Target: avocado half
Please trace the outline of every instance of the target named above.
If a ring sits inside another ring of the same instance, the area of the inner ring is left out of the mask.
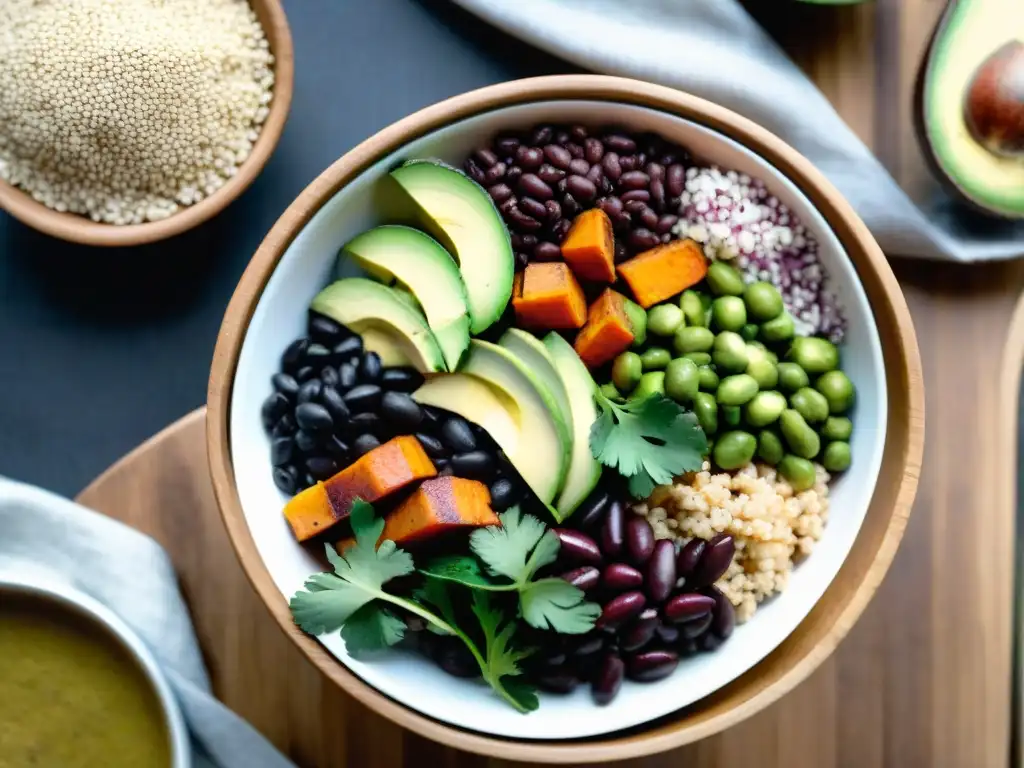
[[[980,210],[1005,218],[1024,219],[1024,13],[1019,0],[951,0],[936,28],[918,76],[915,101],[915,115],[919,137],[929,161],[939,177],[959,195]]]

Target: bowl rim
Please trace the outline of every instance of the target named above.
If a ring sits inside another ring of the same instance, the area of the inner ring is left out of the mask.
[[[250,154],[238,169],[236,174],[210,196],[162,220],[121,226],[94,221],[79,214],[58,212],[35,200],[29,193],[0,179],[0,208],[30,228],[68,242],[97,247],[126,247],[148,244],[179,235],[205,222],[218,214],[245,191],[262,171],[278,144],[288,117],[294,88],[294,47],[289,25],[280,0],[249,0],[250,5],[256,13],[274,56],[274,87],[268,115]]]
[[[371,709],[403,727],[448,746],[500,758],[541,763],[595,762],[633,758],[668,750],[714,734],[765,708],[808,676],[829,655],[863,611],[892,561],[909,517],[921,467],[924,433],[924,394],[920,356],[909,311],[889,264],[865,226],[834,187],[802,156],[771,133],[734,112],[681,91],[630,79],[596,75],[559,75],[508,82],[465,93],[419,111],[378,132],[333,163],[296,198],[267,235],[245,271],[228,306],[216,344],[208,390],[207,450],[215,496],[232,544],[250,582],[284,632],[323,674]],[[338,189],[378,160],[416,138],[451,123],[499,107],[539,101],[581,99],[627,103],[665,111],[704,125],[749,147],[790,179],[822,214],[847,251],[862,282],[882,337],[889,406],[885,455],[866,520],[877,517],[873,531],[864,526],[833,583],[795,631],[765,659],[725,687],[686,708],[639,727],[592,738],[566,741],[525,741],[480,734],[436,721],[403,706],[364,682],[293,624],[287,607],[259,556],[244,519],[234,482],[229,435],[230,400],[239,354],[253,311],[280,257],[312,216]]]
[[[95,599],[57,577],[32,577],[0,571],[0,594],[12,593],[57,606],[61,609],[75,614],[103,630],[132,657],[157,699],[163,714],[170,752],[170,768],[190,768],[192,764],[188,730],[181,709],[165,676],[156,659],[136,632],[110,609]]]

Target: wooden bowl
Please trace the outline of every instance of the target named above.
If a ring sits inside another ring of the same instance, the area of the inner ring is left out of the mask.
[[[426,109],[388,127],[337,161],[305,190],[275,225],[250,263],[228,307],[215,352],[208,394],[208,452],[215,492],[229,535],[250,580],[280,626],[325,675],[361,702],[402,726],[450,746],[506,759],[550,763],[592,762],[632,758],[673,748],[713,734],[761,710],[808,676],[833,650],[863,610],[891,562],[909,515],[922,458],[924,401],[920,361],[912,324],[901,292],[883,255],[863,224],[837,192],[804,158],[771,134],[730,111],[678,91],[635,81],[599,76],[557,76],[503,84],[462,95]],[[845,249],[862,285],[880,336],[888,406],[882,467],[863,524],[835,579],[796,629],[766,657],[742,675],[692,705],[636,728],[584,739],[539,741],[484,735],[435,720],[396,702],[359,678],[315,640],[295,628],[286,602],[259,554],[246,519],[236,483],[229,429],[232,394],[242,346],[258,303],[276,266],[297,235],[332,196],[377,162],[413,141],[451,124],[503,107],[556,100],[610,102],[644,107],[688,119],[742,144],[772,165],[812,202]]]
[[[176,236],[206,221],[221,211],[250,185],[265,165],[280,139],[289,111],[294,83],[294,52],[290,30],[280,0],[249,0],[266,35],[275,60],[274,69],[275,81],[270,110],[251,153],[232,178],[213,194],[163,220],[123,226],[96,222],[83,215],[59,212],[47,207],[19,188],[0,180],[0,207],[26,225],[44,233],[70,242],[103,247],[136,246]]]

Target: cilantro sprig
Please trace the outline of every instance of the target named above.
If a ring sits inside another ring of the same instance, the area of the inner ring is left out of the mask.
[[[518,592],[520,616],[531,626],[541,629],[548,629],[564,634],[582,634],[592,629],[601,611],[599,604],[586,602],[583,591],[563,579],[554,577],[534,580],[537,570],[555,561],[560,545],[557,535],[535,517],[522,514],[517,506],[499,515],[501,525],[478,529],[470,537],[471,555],[453,555],[436,558],[419,570],[430,579],[454,582],[480,593],[497,592]]]
[[[642,399],[619,404],[597,391],[596,399],[602,413],[591,428],[590,445],[594,457],[603,464],[614,469],[627,478],[630,493],[637,498],[647,497],[657,485],[670,483],[679,474],[700,469],[707,450],[707,439],[695,416],[667,397],[658,394]]]

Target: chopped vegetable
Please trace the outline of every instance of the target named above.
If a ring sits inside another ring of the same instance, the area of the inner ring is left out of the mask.
[[[625,304],[626,298],[608,287],[590,306],[586,323],[577,336],[574,346],[579,356],[590,369],[596,368],[611,360],[630,346],[634,338],[633,326],[627,314]]]
[[[618,266],[618,273],[628,285],[638,303],[644,308],[648,308],[677,294],[701,281],[707,273],[708,262],[699,244],[691,239],[672,241],[643,252]]]
[[[487,487],[478,481],[447,476],[427,480],[395,510],[387,516],[382,536],[400,545],[405,545],[455,530],[499,525],[499,518],[490,506],[490,495]]]
[[[614,239],[611,220],[603,210],[596,208],[583,212],[577,216],[561,246],[562,255],[575,274],[584,279],[598,282],[611,283],[615,282],[614,251]]]
[[[648,497],[656,486],[672,482],[675,477],[685,472],[700,470],[707,447],[707,440],[694,415],[664,396],[656,395],[640,400],[633,400],[620,405],[598,392],[595,399],[603,412],[591,430],[590,445],[596,459],[629,478],[629,489],[634,498]]]
[[[536,262],[528,265],[522,274],[514,280],[512,301],[518,324],[524,328],[558,329],[579,328],[585,323],[587,312],[586,301],[581,287],[568,266],[559,262]]]
[[[304,541],[331,527],[340,519],[332,507],[323,483],[318,483],[304,490],[289,500],[284,509],[284,515],[290,526],[296,538],[300,541]]]

